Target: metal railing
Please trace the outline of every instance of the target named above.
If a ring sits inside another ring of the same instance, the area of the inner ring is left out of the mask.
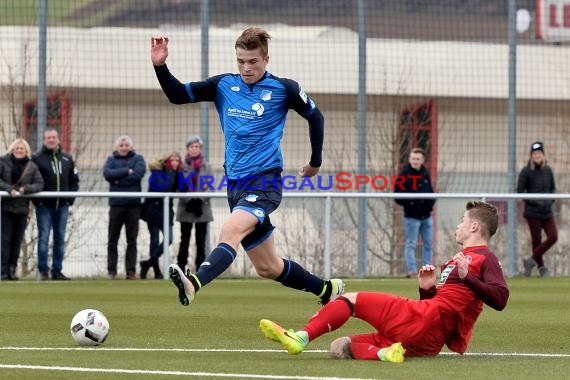
[[[371,199],[377,198],[400,199],[446,199],[485,200],[511,200],[534,199],[570,200],[570,194],[488,193],[438,193],[426,194],[394,193],[348,192],[311,192],[285,191],[282,198],[314,198],[324,199],[325,205],[323,212],[324,248],[324,274],[326,279],[331,277],[331,259],[332,255],[331,230],[332,198],[348,198]],[[226,194],[222,192],[197,192],[180,193],[150,192],[41,192],[34,194],[24,195],[20,197],[33,198],[138,198],[163,198],[163,251],[163,263],[166,268],[170,263],[170,258],[167,253],[169,248],[169,204],[171,198],[226,198]],[[509,247],[508,253],[509,263],[507,274],[511,276],[516,274],[516,264],[517,258],[516,247]],[[0,192],[0,206],[3,198],[9,197],[8,192]],[[358,228],[367,228],[367,226],[358,226]],[[514,233],[508,230],[507,234]],[[0,234],[3,227],[0,226]],[[165,279],[167,274],[165,271]]]

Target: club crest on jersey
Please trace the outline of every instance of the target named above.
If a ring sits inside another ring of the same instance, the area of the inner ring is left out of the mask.
[[[232,86],[230,89],[235,92],[239,92],[240,90],[239,86]]]
[[[245,198],[246,201],[251,202],[256,202],[256,201],[258,197],[258,195],[254,194],[248,194]]]
[[[271,100],[272,91],[266,90],[262,90],[261,96],[260,97],[263,101],[267,101]]]
[[[299,95],[302,99],[304,103],[307,103],[308,99],[308,98],[302,87],[300,85],[299,90],[300,88]]]

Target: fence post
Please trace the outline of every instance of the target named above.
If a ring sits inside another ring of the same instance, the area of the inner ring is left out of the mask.
[[[332,199],[330,195],[325,197],[325,204],[324,227],[324,253],[325,279],[330,279],[331,275],[331,221]]]
[[[170,213],[169,215],[170,207],[170,196],[166,195],[163,199],[163,261],[164,267],[163,278],[168,279],[168,268],[170,264],[169,250],[170,242]]]

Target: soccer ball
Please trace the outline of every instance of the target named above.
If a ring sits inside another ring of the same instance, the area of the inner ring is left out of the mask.
[[[102,344],[108,336],[110,328],[110,325],[106,317],[100,311],[92,309],[85,309],[78,312],[72,319],[70,327],[70,331],[73,338],[79,345],[86,346],[96,346]]]

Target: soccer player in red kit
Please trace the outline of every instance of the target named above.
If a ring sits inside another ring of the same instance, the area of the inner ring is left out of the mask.
[[[364,292],[348,293],[329,303],[318,311],[300,331],[286,330],[274,322],[263,318],[260,322],[260,328],[268,339],[279,342],[290,354],[300,354],[309,342],[342,326],[351,316],[365,321],[375,328],[375,332],[338,338],[331,343],[330,351],[333,358],[367,360],[377,360],[400,363],[404,361],[404,357],[437,355],[445,344],[450,350],[462,354],[466,351],[476,321],[483,309],[483,303],[500,312],[506,307],[509,295],[501,264],[495,254],[488,249],[488,241],[496,232],[498,225],[497,209],[492,205],[478,200],[466,203],[466,210],[455,232],[455,240],[463,249],[441,266],[441,273],[436,284],[436,273],[434,265],[423,265],[418,274],[420,300],[416,300],[378,292]]]

